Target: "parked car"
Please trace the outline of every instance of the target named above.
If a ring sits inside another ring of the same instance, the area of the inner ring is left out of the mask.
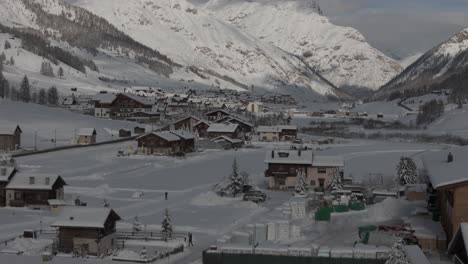
[[[245,201],[251,201],[257,203],[261,202],[265,202],[267,197],[266,194],[260,191],[251,191],[244,194],[243,199]]]

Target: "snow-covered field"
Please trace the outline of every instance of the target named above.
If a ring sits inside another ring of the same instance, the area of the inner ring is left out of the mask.
[[[195,248],[189,248],[177,262],[182,263],[189,263],[201,258],[201,251],[212,244],[223,235],[239,229],[246,224],[265,219],[275,215],[275,210],[293,197],[287,192],[267,192],[270,199],[265,203],[258,205],[235,198],[219,198],[211,192],[212,186],[230,173],[233,159],[237,158],[241,170],[249,173],[251,181],[255,183],[264,181],[263,173],[266,168],[264,162],[265,153],[270,147],[266,146],[262,148],[224,151],[209,151],[191,154],[184,158],[156,157],[138,156],[116,157],[117,150],[136,147],[135,141],[117,144],[80,149],[74,149],[20,158],[18,160],[20,171],[60,174],[68,184],[65,191],[67,200],[71,201],[78,197],[90,206],[102,206],[105,198],[124,220],[118,225],[124,228],[129,226],[136,215],[143,224],[147,224],[149,228],[158,229],[166,207],[170,210],[175,231],[194,233]],[[331,146],[322,153],[329,155],[344,155],[346,167],[345,175],[352,175],[357,180],[364,180],[369,173],[381,173],[386,176],[392,176],[398,159],[402,155],[411,155],[442,148],[440,146],[419,144],[397,144],[368,141],[353,141],[347,144]],[[54,220],[48,212],[6,208],[0,210],[0,218],[3,224],[0,228],[0,239],[9,238],[20,233],[25,229],[33,228],[46,227]],[[322,242],[355,240],[354,229],[343,232],[342,238],[320,237]],[[164,194],[167,190],[169,194],[168,202],[164,200]],[[11,258],[10,256],[0,255],[0,260]],[[26,261],[29,257],[17,257]]]
[[[57,142],[57,146],[70,145],[75,137],[75,132],[82,128],[95,128],[97,132],[97,141],[104,141],[118,138],[118,130],[122,128],[133,130],[134,126],[138,125],[137,123],[122,121],[98,119],[94,117],[72,112],[66,109],[54,107],[49,107],[35,104],[31,104],[0,99],[0,127],[12,127],[19,125],[23,131],[21,144],[23,148],[34,148],[36,130],[37,132],[37,146],[39,150],[56,146],[52,141],[56,134]]]

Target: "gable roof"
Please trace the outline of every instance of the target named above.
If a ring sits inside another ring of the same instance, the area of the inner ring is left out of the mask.
[[[343,167],[344,165],[344,161],[343,157],[339,156],[327,156],[313,155],[312,164],[312,166],[317,167]]]
[[[452,148],[448,150],[443,150],[426,154],[423,157],[423,163],[429,175],[429,179],[435,189],[457,184],[468,182],[468,176],[466,173],[466,162],[468,159],[468,147],[458,147],[456,148]],[[449,151],[454,156],[453,162],[449,163],[447,161]]]
[[[15,126],[0,126],[0,135],[14,135],[17,130],[20,132],[18,133],[22,133],[22,131],[18,124]]]
[[[205,114],[205,116],[211,115],[217,113],[217,112],[221,112],[227,115],[231,115],[232,114],[222,109],[216,109],[218,110],[213,110]]]
[[[14,174],[17,171],[15,166],[4,166],[0,164],[0,182],[8,182]]]
[[[80,128],[77,133],[77,135],[82,136],[92,136],[97,134],[95,129],[93,128]]]
[[[313,153],[312,151],[307,151],[303,150],[299,152],[298,150],[272,150],[267,152],[265,158],[265,163],[282,164],[293,164],[308,165],[312,165]]]
[[[173,130],[175,131],[171,131],[169,132],[185,140],[195,139],[193,138],[195,138],[193,134],[193,133],[187,131],[181,130]]]
[[[200,118],[193,116],[187,116],[185,117],[180,119],[172,123],[175,124],[176,124],[182,121],[184,121],[188,119],[193,119],[197,121],[198,123],[201,119]]]
[[[211,140],[215,142],[218,141],[226,141],[232,144],[240,143],[244,142],[242,140],[238,139],[233,139],[227,136],[221,136],[217,137]]]
[[[161,131],[159,132],[150,132],[137,138],[137,140],[148,136],[153,135],[161,138],[167,141],[171,142],[180,141],[181,139],[180,137],[168,131]]]
[[[23,173],[16,173],[5,188],[5,189],[26,190],[52,190],[54,185],[58,182],[62,181],[64,185],[66,185],[65,181],[58,175],[41,174]],[[29,181],[32,176],[34,178],[34,182],[32,185]],[[49,182],[47,185],[47,178]]]
[[[207,132],[216,132],[229,133],[233,133],[237,130],[239,125],[237,124],[220,124],[214,123],[216,124],[211,124],[209,128],[208,127]]]
[[[92,99],[93,101],[98,102],[104,104],[110,104],[116,99],[116,95],[112,93],[99,93],[95,95],[94,95]]]
[[[52,223],[51,227],[65,227],[88,228],[97,228],[101,229],[105,227],[106,222],[111,216],[116,221],[121,220],[121,217],[113,210],[109,208],[100,208],[80,207],[64,207],[54,223]]]

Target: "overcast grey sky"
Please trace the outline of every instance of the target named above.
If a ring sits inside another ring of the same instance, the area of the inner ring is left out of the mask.
[[[424,52],[449,38],[462,29],[468,27],[468,0],[317,0],[327,16],[336,24],[354,27],[360,31],[372,45],[386,53],[395,57],[404,57]]]

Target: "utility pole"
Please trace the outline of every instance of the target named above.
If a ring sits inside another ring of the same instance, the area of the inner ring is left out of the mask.
[[[34,150],[37,151],[37,130],[35,130],[34,146]]]
[[[56,131],[56,127],[54,130],[54,147],[56,147],[57,138]]]

